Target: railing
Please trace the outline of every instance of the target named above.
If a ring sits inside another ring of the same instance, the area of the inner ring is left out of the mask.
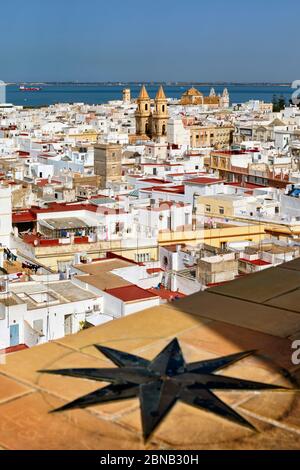
[[[285,174],[283,173],[277,174],[274,172],[268,170],[266,171],[260,171],[252,170],[248,168],[238,167],[231,165],[226,166],[228,167],[222,167],[219,165],[213,165],[213,167],[221,171],[224,171],[237,173],[249,176],[260,177],[260,178],[269,179],[288,182],[289,180],[289,174]]]

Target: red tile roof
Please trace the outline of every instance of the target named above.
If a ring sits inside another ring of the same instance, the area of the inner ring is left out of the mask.
[[[85,244],[89,243],[89,237],[87,236],[83,236],[85,237],[75,237],[74,239],[74,243],[77,244]]]
[[[36,214],[33,213],[29,210],[27,211],[16,212],[12,214],[12,222],[16,224],[17,223],[21,223],[32,222],[36,221]]]
[[[206,185],[213,184],[218,184],[224,182],[224,180],[220,179],[205,177],[197,177],[199,178],[195,178],[187,180],[183,183],[187,184],[186,183]]]
[[[146,210],[155,212],[164,211],[173,208],[181,208],[186,207],[189,205],[187,204],[182,203],[184,202],[175,203],[172,201],[160,201],[157,207],[153,206],[148,206],[147,205]]]
[[[49,203],[47,208],[43,208],[43,209],[37,206],[32,206],[30,210],[35,214],[40,213],[48,213],[59,212],[68,211],[85,210],[93,212],[97,212],[98,208],[99,207],[93,204],[88,204],[78,203],[80,204],[72,203],[58,203],[52,202],[50,203]]]
[[[258,266],[271,266],[271,263],[265,261],[260,259],[254,260],[249,260],[244,258],[240,258],[240,262],[241,261]]]
[[[49,185],[52,184],[62,184],[62,182],[55,180],[51,180],[50,183],[48,179],[41,179],[37,181],[36,184],[39,187],[43,187],[49,184]]]
[[[169,173],[168,172],[167,177],[179,176],[192,175],[199,175],[204,174],[206,173],[195,171],[194,172],[190,172],[176,173]]]
[[[255,153],[259,152],[259,149],[255,148],[257,149],[251,149],[229,150],[217,150],[213,152],[213,154],[228,155],[233,156],[244,155],[248,153]]]
[[[154,184],[169,184],[168,182],[162,179],[154,178],[149,178],[147,179],[140,179],[139,182],[142,182]]]
[[[15,346],[10,347],[0,350],[0,353],[3,354],[9,354],[15,352],[22,351],[20,350],[29,349],[27,348],[29,347],[24,344],[20,344]]]
[[[163,272],[163,269],[162,269],[158,267],[159,268],[151,268],[147,269],[147,272],[149,275],[158,273]]]
[[[155,186],[151,188],[147,188],[140,190],[143,191],[152,190],[152,191],[168,193],[175,194],[184,194],[184,185],[179,185],[177,186],[171,186],[166,188],[164,187]]]
[[[27,157],[31,154],[30,153],[25,151],[20,151],[20,150],[16,152],[20,157]]]
[[[147,290],[151,293],[154,293],[160,297],[161,298],[165,300],[171,301],[179,298],[185,298],[186,296],[185,294],[178,292],[174,292],[163,287],[161,287],[158,289],[152,288]]]
[[[225,183],[225,185],[237,187],[248,189],[264,188],[266,186],[255,184],[249,183],[245,183],[238,182],[234,183]]]

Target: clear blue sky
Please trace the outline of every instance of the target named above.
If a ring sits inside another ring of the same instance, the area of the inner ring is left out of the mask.
[[[299,32],[300,0],[209,0],[43,0],[5,0],[0,7],[0,79],[8,81],[59,81],[68,80],[91,81],[124,81],[128,80],[147,81],[189,80],[194,81],[292,81],[300,78],[299,55]]]

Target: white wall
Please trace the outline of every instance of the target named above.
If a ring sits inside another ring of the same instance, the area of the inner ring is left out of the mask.
[[[10,187],[0,187],[0,242],[3,246],[10,247],[10,235],[12,231],[12,208],[11,195],[11,191]]]
[[[65,336],[65,315],[72,315],[72,333],[77,333],[80,329],[80,322],[84,321],[86,317],[86,312],[90,310],[92,313],[94,305],[101,305],[101,299],[90,299],[81,301],[47,306],[31,310],[27,310],[27,304],[19,304],[6,308],[6,312],[5,319],[0,320],[0,350],[10,346],[10,325],[19,324],[19,344],[25,344],[29,341],[28,330],[23,322],[27,322],[30,327],[34,329],[34,321],[39,320],[43,320],[43,333],[44,337],[41,342],[51,341]]]

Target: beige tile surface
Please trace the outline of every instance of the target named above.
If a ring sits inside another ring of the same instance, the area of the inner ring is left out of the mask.
[[[296,313],[278,309],[270,306],[246,301],[220,295],[208,291],[206,292],[194,295],[181,300],[176,303],[176,307],[181,310],[198,316],[201,318],[207,318],[213,320],[217,320],[234,325],[264,333],[285,338],[294,332],[300,330],[300,316]]]
[[[31,392],[33,390],[29,387],[25,386],[22,384],[2,374],[0,374],[0,403],[2,403],[11,400]]]
[[[212,287],[211,292],[217,293],[255,302],[261,303],[265,302],[273,297],[300,287],[300,272],[283,269],[280,267],[265,270],[255,274],[249,275],[235,281],[219,287]]]
[[[121,449],[131,447],[140,448],[142,444],[138,436],[114,423],[100,420],[87,411],[75,411],[57,414],[49,414],[51,407],[46,397],[39,393],[35,393],[25,397],[0,405],[0,441],[4,448],[11,449],[66,449],[70,450],[81,449],[85,450],[100,449]],[[56,399],[56,406],[62,405],[61,401]]]

